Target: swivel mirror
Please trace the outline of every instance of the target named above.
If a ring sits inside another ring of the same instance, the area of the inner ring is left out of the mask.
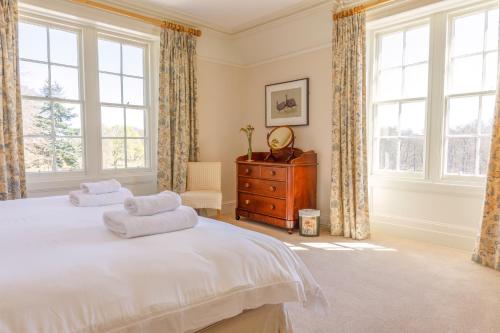
[[[293,130],[287,126],[280,126],[274,128],[267,135],[267,143],[270,149],[270,153],[266,156],[265,160],[274,159],[273,153],[281,151],[289,148],[289,155],[286,160],[286,162],[290,161],[294,154],[294,142],[295,138]]]

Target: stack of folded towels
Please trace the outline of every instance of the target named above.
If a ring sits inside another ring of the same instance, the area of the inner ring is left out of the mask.
[[[129,238],[170,232],[194,227],[198,221],[198,216],[196,212],[193,208],[181,205],[181,198],[176,192],[166,191],[155,195],[129,198],[125,200],[123,210],[105,212],[103,215],[104,224],[109,230],[123,238]]]
[[[69,197],[72,204],[79,207],[102,206],[124,203],[125,199],[132,197],[134,195],[126,188],[122,187],[120,183],[114,179],[90,183],[82,183],[80,186],[80,190],[70,192]]]

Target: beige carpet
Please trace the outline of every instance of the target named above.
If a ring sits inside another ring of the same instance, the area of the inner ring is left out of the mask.
[[[477,265],[470,260],[470,253],[429,244],[375,234],[370,241],[354,241],[343,238],[329,236],[327,230],[323,230],[320,238],[300,237],[297,232],[291,235],[280,229],[248,221],[236,221],[228,216],[220,219],[249,229],[271,235],[287,243],[304,261],[322,288],[331,305],[331,313],[326,317],[317,316],[295,305],[290,306],[289,310],[296,333],[345,332],[465,332],[500,333],[500,272]]]

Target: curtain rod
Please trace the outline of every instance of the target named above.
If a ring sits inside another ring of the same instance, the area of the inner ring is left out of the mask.
[[[142,21],[150,24],[169,29],[177,31],[186,32],[197,37],[200,37],[202,33],[199,29],[187,27],[183,25],[172,22],[167,21],[154,18],[147,16],[121,8],[116,7],[112,6],[102,3],[90,0],[70,0],[70,1],[100,10],[105,11],[127,17]]]
[[[337,12],[333,14],[333,20],[337,20],[346,17],[369,10],[376,7],[390,2],[394,0],[373,0],[363,4]]]

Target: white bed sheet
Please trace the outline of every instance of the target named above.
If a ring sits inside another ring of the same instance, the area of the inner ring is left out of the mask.
[[[115,236],[105,228],[102,222],[102,213],[120,206],[85,208],[73,207],[66,196],[0,202],[0,332],[16,333],[41,332],[130,332],[133,327],[147,327],[148,321],[160,319],[167,332],[193,332],[223,319],[235,316],[244,310],[271,304],[298,301],[322,311],[327,304],[319,287],[300,259],[281,242],[271,237],[210,219],[200,218],[200,223],[193,229],[126,240]]]

